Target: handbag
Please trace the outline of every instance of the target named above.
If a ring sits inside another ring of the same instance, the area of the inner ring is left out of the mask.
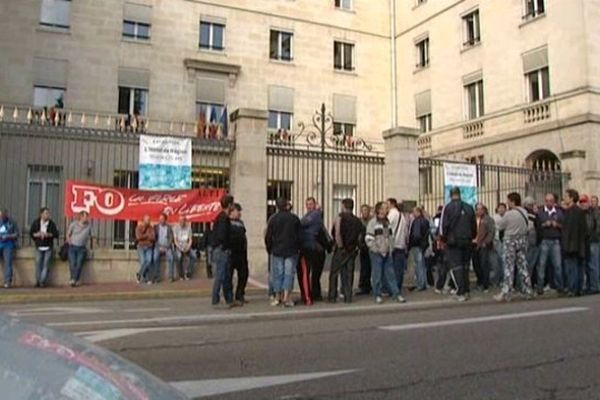
[[[60,247],[59,252],[59,258],[63,261],[65,262],[68,261],[69,255],[69,244],[68,242],[64,242],[62,246]]]

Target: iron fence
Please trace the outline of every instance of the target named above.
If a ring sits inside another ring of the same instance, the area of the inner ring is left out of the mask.
[[[546,193],[561,194],[569,179],[569,174],[554,169],[536,169],[520,167],[476,163],[476,172],[479,201],[487,205],[492,211],[497,204],[506,201],[506,196],[512,192],[519,192],[522,197],[531,196],[538,204],[542,204]],[[419,158],[420,189],[419,204],[425,207],[428,212],[435,213],[437,207],[445,203],[448,194],[444,192],[444,163],[472,164],[467,162],[445,160],[426,158]]]
[[[51,209],[53,219],[57,222],[62,236],[69,222],[64,214],[64,193],[66,180],[73,179],[126,188],[138,188],[139,136],[135,133],[101,129],[41,125],[7,122],[0,122],[0,205],[7,208],[20,226],[23,246],[31,245],[28,228],[31,223],[38,215],[40,207],[47,206]],[[227,140],[192,139],[193,148],[192,153],[193,166],[192,179],[193,188],[229,188],[230,157],[234,144]],[[93,221],[93,228],[96,246],[110,248],[133,248],[136,221]],[[193,228],[196,236],[200,236],[207,226],[194,223]]]

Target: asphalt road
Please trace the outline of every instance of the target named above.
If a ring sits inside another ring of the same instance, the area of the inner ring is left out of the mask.
[[[458,304],[429,295],[405,305],[390,304],[375,306],[366,298],[350,307],[323,305],[313,308],[299,307],[289,310],[270,308],[263,299],[256,299],[248,306],[230,311],[209,309],[206,299],[189,299],[98,303],[4,306],[0,310],[22,319],[73,332],[121,355],[196,398],[219,399],[513,399],[600,399],[600,296],[571,299],[552,299],[495,304],[480,298],[468,304]]]

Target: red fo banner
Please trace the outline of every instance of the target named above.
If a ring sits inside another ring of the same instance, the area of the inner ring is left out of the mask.
[[[190,222],[212,222],[217,216],[221,209],[220,200],[225,193],[222,189],[207,190],[203,189],[168,191],[151,191],[119,188],[69,180],[66,185],[65,200],[65,215],[70,218],[83,211],[88,212],[91,218],[101,220],[142,220],[145,214],[150,215],[153,220],[157,220],[159,216],[163,212],[167,214],[169,222],[177,222],[180,216],[185,215]]]

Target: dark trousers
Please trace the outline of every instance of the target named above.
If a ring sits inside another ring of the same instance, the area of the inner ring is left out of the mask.
[[[371,293],[372,289],[371,284],[371,262],[370,255],[368,249],[362,249],[360,252],[360,274],[358,287],[361,292],[367,293]]]
[[[325,255],[324,251],[316,249],[302,249],[299,265],[297,269],[298,280],[303,302],[306,304],[310,304],[314,301],[322,301],[323,297],[322,295],[321,282],[320,282],[323,270],[325,259]]]
[[[441,250],[436,253],[435,261],[437,272],[436,289],[443,290],[446,282],[448,271],[446,252],[445,250]]]
[[[481,287],[485,290],[489,289],[490,279],[490,249],[486,247],[482,248],[475,248],[473,252],[472,259],[474,269],[477,279],[477,285]]]
[[[329,277],[329,282],[328,301],[336,301],[338,295],[337,288],[338,276],[341,276],[342,288],[342,292],[344,295],[344,301],[349,304],[352,300],[352,296],[354,275],[354,263],[357,254],[356,251],[349,251],[345,249],[337,248],[333,255],[331,263],[331,269]]]
[[[449,269],[449,274],[450,272],[457,287],[457,295],[461,296],[470,292],[469,273],[469,267],[471,260],[471,254],[472,250],[470,245],[466,245],[462,246],[449,246],[447,250],[447,257]]]
[[[237,275],[237,284],[235,292],[235,300],[244,301],[245,297],[245,290],[247,285],[249,273],[248,262],[246,253],[242,253],[232,252],[231,257],[231,261],[229,279],[230,277],[232,281],[234,271],[236,271]],[[233,282],[231,282],[229,287],[233,287]]]

